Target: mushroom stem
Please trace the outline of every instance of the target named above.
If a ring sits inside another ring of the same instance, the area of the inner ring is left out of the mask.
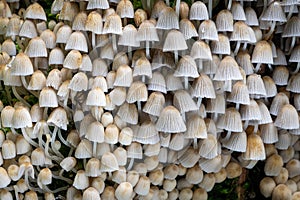
[[[96,36],[94,32],[92,32],[92,48],[94,49],[95,48]]]
[[[168,0],[166,0],[166,5],[169,6],[170,6],[170,1]]]
[[[131,158],[127,168],[128,171],[132,169],[134,162],[134,158]]]
[[[72,156],[73,152],[74,152],[75,148],[74,149],[71,145],[70,150],[68,154],[69,157]]]
[[[244,130],[246,130],[249,124],[249,120],[245,120],[244,125],[243,129],[244,127]]]
[[[202,98],[200,97],[198,97],[197,104],[198,107],[200,108],[202,102]]]
[[[183,113],[182,111],[181,116],[184,122],[186,122],[186,116],[184,111]]]
[[[293,74],[297,74],[300,68],[300,62],[297,63],[297,68],[291,73]]]
[[[46,138],[47,138],[45,146],[45,154],[48,158],[57,162],[58,163],[60,163],[62,159],[62,158],[55,156],[51,156],[49,153],[50,147],[49,149],[49,144],[51,140],[51,138],[50,134],[46,134]]]
[[[296,37],[294,36],[293,35],[290,47],[288,52],[287,55],[290,55],[295,45],[296,41]]]
[[[271,72],[272,70],[273,72],[273,69],[271,65],[272,64],[269,64],[267,65]]]
[[[58,131],[58,136],[61,142],[65,145],[69,147],[70,147],[69,143],[63,138],[60,128]]]
[[[247,48],[248,43],[246,42],[244,42],[242,50],[243,48],[244,52]]]
[[[128,56],[129,60],[132,60],[132,47],[130,46],[128,46]]]
[[[269,106],[270,104],[269,99],[268,101],[268,97],[264,97],[264,101],[265,105]]]
[[[174,51],[174,55],[175,65],[178,61],[178,56],[179,58],[178,54],[178,50],[176,50]]]
[[[36,147],[40,146],[28,136],[26,131],[25,128],[21,128],[21,130],[22,134],[26,141],[35,147]],[[11,129],[13,129],[12,127]]]
[[[146,0],[147,4],[147,11],[149,12],[151,9],[151,1],[150,0]]]
[[[114,34],[112,34],[112,42],[114,54],[118,53],[117,52],[117,46],[116,35]]]
[[[262,13],[264,13],[268,5],[268,0],[264,0],[263,9]]]
[[[127,18],[126,17],[124,18],[123,19],[124,28],[127,24]]]
[[[47,187],[49,186],[43,185],[42,184],[43,190],[45,190],[47,192],[54,193],[52,194],[58,193],[64,191],[66,191],[69,187],[70,186],[66,186],[58,188],[54,190],[51,190]]]
[[[178,16],[179,18],[180,4],[180,0],[176,0],[176,13]],[[149,0],[148,0],[149,2],[151,1]]]
[[[203,64],[202,59],[197,59],[198,63],[197,61],[198,67],[198,72],[200,73],[201,72],[203,68]]]
[[[24,100],[18,93],[16,89],[16,86],[12,86],[12,90],[15,97],[21,102],[25,105],[30,108],[32,106]]]
[[[227,10],[231,10],[232,2],[232,0],[229,0],[229,1],[227,5]]]
[[[28,87],[27,80],[26,82],[26,77],[25,76],[21,76],[21,80],[23,85],[25,89],[33,95],[38,98],[39,96],[39,94],[37,92],[29,90]]]
[[[241,42],[239,41],[238,40],[234,51],[234,55],[237,55],[238,51],[239,51]]]
[[[231,135],[231,131],[227,131],[227,133],[224,139],[222,140],[226,141],[229,140],[229,139]]]
[[[216,122],[217,122],[218,118],[218,113],[214,112],[213,115],[213,121]]]
[[[188,81],[188,77],[185,76],[184,79],[184,86],[187,91],[188,88],[188,83],[189,85]]]
[[[33,67],[34,65],[34,70],[38,70],[38,57],[35,57],[34,60],[34,61],[33,65],[34,63]]]
[[[59,175],[60,176],[58,176],[54,174],[52,174],[52,177],[59,180],[62,180],[68,183],[68,184],[72,184],[74,182],[70,179]]]
[[[291,4],[289,8],[289,12],[287,18],[287,20],[289,20],[293,14],[294,6],[294,4]]]
[[[25,182],[29,190],[36,191],[42,193],[44,192],[39,188],[35,188],[30,185],[29,178],[29,172],[30,168],[26,168],[28,169],[25,169],[24,176]]]
[[[262,63],[257,63],[255,68],[254,71],[257,72],[259,71],[261,64]]]
[[[48,107],[45,107],[43,111],[43,119],[46,120],[47,120],[48,116]]]
[[[11,94],[9,90],[9,87],[5,85],[5,90],[6,94],[9,104],[13,103],[12,102],[12,99]]]
[[[59,128],[56,126],[55,127],[52,133],[51,142],[51,147],[53,148],[57,133],[57,132]]]
[[[97,153],[97,142],[94,141],[93,144],[92,154],[94,158],[95,157],[96,159]]]
[[[139,113],[143,111],[142,110],[141,101],[137,101],[137,108]]]
[[[213,2],[212,0],[209,0],[208,4],[209,18],[212,19],[212,10],[213,4],[212,6]]]
[[[145,41],[146,49],[146,56],[149,60],[150,58],[150,50],[149,45],[150,47],[149,41]]]
[[[17,200],[19,200],[19,195],[18,194],[19,190],[18,192],[18,187],[19,186],[15,185],[13,186],[16,199]]]
[[[87,2],[85,1],[80,1],[79,4],[80,11],[85,11],[86,9]]]
[[[59,148],[57,148],[57,147],[54,143],[54,146],[52,146],[52,149],[55,154],[59,157],[64,158],[64,156],[59,152]],[[59,142],[59,141],[58,140],[58,142]]]
[[[193,141],[193,147],[194,149],[198,149],[198,147],[197,138],[194,138]]]
[[[235,107],[237,111],[238,111],[240,107],[240,103],[236,103],[236,107]]]
[[[40,148],[44,149],[42,135],[43,137],[43,131],[39,130],[38,137],[38,143]]]
[[[255,133],[256,134],[258,130],[258,123],[255,123],[253,133]]]
[[[275,29],[276,23],[276,21],[272,21],[272,22],[269,32],[267,33],[266,34],[264,37],[265,40],[268,40],[271,36],[273,33]]]

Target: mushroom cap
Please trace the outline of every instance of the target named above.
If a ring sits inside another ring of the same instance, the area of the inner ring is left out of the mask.
[[[69,122],[66,111],[62,107],[58,107],[53,110],[48,118],[47,123],[50,125],[54,125],[64,130],[67,130],[67,126],[69,123]]]
[[[76,50],[84,52],[88,52],[88,48],[86,39],[83,33],[79,31],[74,31],[67,40],[65,48],[65,50]]]
[[[176,69],[174,73],[174,76],[177,77],[191,77],[195,78],[199,76],[199,75],[196,63],[192,57],[188,55],[185,55],[181,57],[179,61],[176,65]]]
[[[290,189],[284,184],[278,184],[274,189],[272,193],[272,200],[287,199],[292,199],[292,193]]]
[[[202,2],[201,1],[197,1],[195,2],[191,5],[190,10],[189,19],[192,20],[205,20],[209,19],[208,12],[206,5]]]
[[[247,146],[246,151],[247,152],[243,153],[243,159],[248,160],[263,160],[266,158],[264,145],[262,140],[260,136],[253,133],[249,135],[248,134],[247,141]]]
[[[156,126],[157,131],[159,131],[169,133],[175,133],[182,132],[186,131],[186,127],[184,122],[178,110],[173,106],[166,106],[162,111],[157,121]]]
[[[270,4],[260,18],[260,20],[265,21],[271,21],[282,22],[286,22],[287,20],[284,12],[279,2],[275,1]]]
[[[24,17],[26,19],[39,19],[45,21],[47,21],[47,18],[45,12],[43,8],[40,4],[36,3],[34,3],[27,7],[27,8],[25,12]]]
[[[232,90],[227,99],[228,102],[232,102],[237,104],[241,104],[248,105],[250,104],[250,100],[248,88],[246,84],[241,81],[237,81],[233,86]]]
[[[282,166],[283,168],[283,164],[284,164],[281,156],[277,154],[274,154],[267,158],[264,168],[264,171],[267,176],[278,176],[280,173]]]
[[[275,126],[280,127],[278,128],[289,129],[298,129],[299,127],[299,117],[297,112],[295,108],[290,104],[286,104],[282,106],[279,112],[275,121]]]
[[[72,30],[77,31],[84,31],[87,29],[85,28],[87,17],[87,13],[84,11],[82,11],[77,14],[76,15],[73,22],[72,26]],[[102,19],[101,17],[101,21],[102,23]]]
[[[139,27],[137,34],[137,40],[140,41],[159,41],[159,39],[155,25],[149,20],[144,20]]]
[[[132,198],[133,190],[133,185],[132,187],[131,183],[127,182],[123,182],[121,183],[120,183],[116,189],[115,194],[116,198],[119,200],[130,200]]]
[[[200,73],[199,77],[195,78],[191,88],[191,96],[193,97],[202,98],[206,98],[215,99],[216,97],[215,91],[214,88],[212,81],[206,74],[202,73]]]
[[[133,103],[137,101],[141,102],[142,101],[147,101],[148,97],[148,92],[147,87],[143,82],[139,81],[134,81],[130,86],[127,93],[126,101],[129,103]]]
[[[89,187],[83,192],[82,199],[91,200],[91,199],[96,200],[100,200],[100,196],[99,193],[96,188],[92,187]]]
[[[107,9],[109,8],[109,4],[108,0],[89,0],[88,3],[87,8],[88,10],[97,9]]]
[[[179,111],[181,113],[190,112],[188,111],[198,110],[198,108],[196,104],[190,95],[186,90],[177,90],[174,94],[173,100],[173,104]]]
[[[49,65],[62,65],[64,61],[65,57],[64,53],[63,52],[59,47],[56,47],[52,49],[49,54]]]
[[[122,35],[122,22],[120,16],[116,14],[112,14],[108,16],[107,16],[106,20],[104,24],[103,30],[103,34],[107,34],[109,33],[113,34]]]
[[[116,13],[122,18],[134,18],[134,9],[132,4],[131,1],[125,0],[120,0],[118,4],[116,9]]]
[[[134,47],[138,47],[140,46],[140,42],[137,39],[137,29],[131,24],[127,24],[123,29],[123,34],[119,37],[118,44],[119,45]]]
[[[179,29],[179,23],[178,16],[173,8],[169,7],[165,7],[161,12],[160,16],[159,14],[158,20],[156,26],[157,29],[164,29],[168,30],[173,29]]]
[[[272,192],[276,186],[276,184],[274,180],[270,177],[264,177],[260,182],[259,186],[261,194],[265,197],[267,197],[265,198],[271,197],[272,193]]]
[[[1,188],[5,188],[6,187],[10,184],[11,180],[7,173],[7,171],[2,167],[0,167],[0,172],[2,179],[1,177],[0,186]]]
[[[87,19],[85,23],[85,30],[90,31],[95,34],[101,34],[102,32],[103,26],[102,22],[102,18],[100,14],[98,12],[94,11],[92,11],[87,17]]]
[[[22,106],[16,108],[13,114],[12,125],[12,127],[17,128],[21,128],[32,127],[32,122],[30,114],[27,108]]]
[[[117,114],[123,121],[128,123],[131,124],[137,124],[138,122],[138,111],[135,105],[136,104],[130,104],[126,102],[125,103],[121,105],[117,113]]]
[[[203,40],[210,40],[217,41],[218,39],[218,34],[216,26],[214,22],[215,21],[209,20],[204,20],[200,25],[198,30],[199,38]]]
[[[193,37],[198,37],[198,33],[195,27],[191,21],[187,19],[182,19],[179,24],[180,33],[181,32],[182,32],[184,36],[185,40],[191,39]],[[184,3],[186,2],[181,2]]]
[[[173,51],[184,50],[188,48],[185,40],[183,35],[180,31],[176,30],[172,30],[168,33],[163,46],[163,52],[168,51]]]
[[[233,2],[231,7],[231,11],[233,16],[233,19],[237,21],[246,21],[246,18],[243,6],[238,2]]]
[[[32,57],[47,57],[47,51],[45,42],[43,41],[41,37],[33,37],[29,42],[24,52],[26,54],[31,58]]]
[[[25,20],[20,29],[19,36],[23,37],[32,38],[36,37],[38,36],[36,28],[34,23],[30,20]]]
[[[15,76],[25,76],[33,74],[33,66],[29,57],[24,53],[18,53],[14,59],[13,60],[11,64],[11,74]]]
[[[217,15],[216,20],[216,26],[218,31],[221,32],[227,31],[232,32],[233,30],[233,16],[230,10],[224,9],[225,10],[221,10]]]
[[[252,7],[248,7],[244,9],[246,10],[245,11],[246,21],[245,21],[248,26],[259,26],[259,23],[256,12]]]
[[[252,55],[252,63],[260,63],[269,64],[273,64],[273,59],[272,48],[270,44],[266,41],[264,40],[260,40],[262,41],[257,42],[254,48]]]
[[[242,76],[238,65],[235,60],[235,59],[230,56],[226,56],[226,57],[222,59],[220,64],[218,68],[217,69],[214,79],[215,80],[219,81],[234,80],[242,80]]]

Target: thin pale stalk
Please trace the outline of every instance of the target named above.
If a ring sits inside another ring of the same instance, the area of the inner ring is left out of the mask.
[[[117,52],[117,46],[116,35],[114,34],[112,34],[112,40],[113,50],[116,55]]]
[[[265,40],[268,40],[270,38],[274,31],[276,26],[276,21],[272,21],[272,23],[269,31],[264,37]]]
[[[12,86],[12,90],[15,97],[21,102],[25,105],[30,108],[32,106],[24,100],[18,93],[16,89],[16,86]]]
[[[213,4],[212,6],[213,2],[212,0],[209,0],[208,4],[209,18],[212,19],[212,10]]]

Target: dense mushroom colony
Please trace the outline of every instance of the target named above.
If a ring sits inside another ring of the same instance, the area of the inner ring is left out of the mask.
[[[171,199],[190,200],[206,199],[216,183],[241,176],[245,169],[252,169],[259,161],[263,161],[265,177],[257,185],[264,197],[274,199],[300,199],[300,140],[299,114],[300,106],[300,16],[298,10],[300,2],[296,0],[271,1],[263,0],[192,1],[190,5],[183,1],[176,0],[173,7],[168,0],[143,1],[144,9],[134,9],[131,0],[78,0],[74,1],[54,0],[50,12],[57,16],[57,20],[49,20],[42,6],[37,2],[24,1],[22,5],[16,0],[0,0],[0,78],[2,90],[1,94],[0,167],[0,199],[49,199],[87,200],[110,199],[126,200],[133,199]]]

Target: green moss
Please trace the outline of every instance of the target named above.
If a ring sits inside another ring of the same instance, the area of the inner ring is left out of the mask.
[[[209,200],[233,200],[237,199],[236,186],[237,188],[238,178],[234,178],[236,179],[226,179],[224,182],[215,184],[213,190],[208,193]]]

